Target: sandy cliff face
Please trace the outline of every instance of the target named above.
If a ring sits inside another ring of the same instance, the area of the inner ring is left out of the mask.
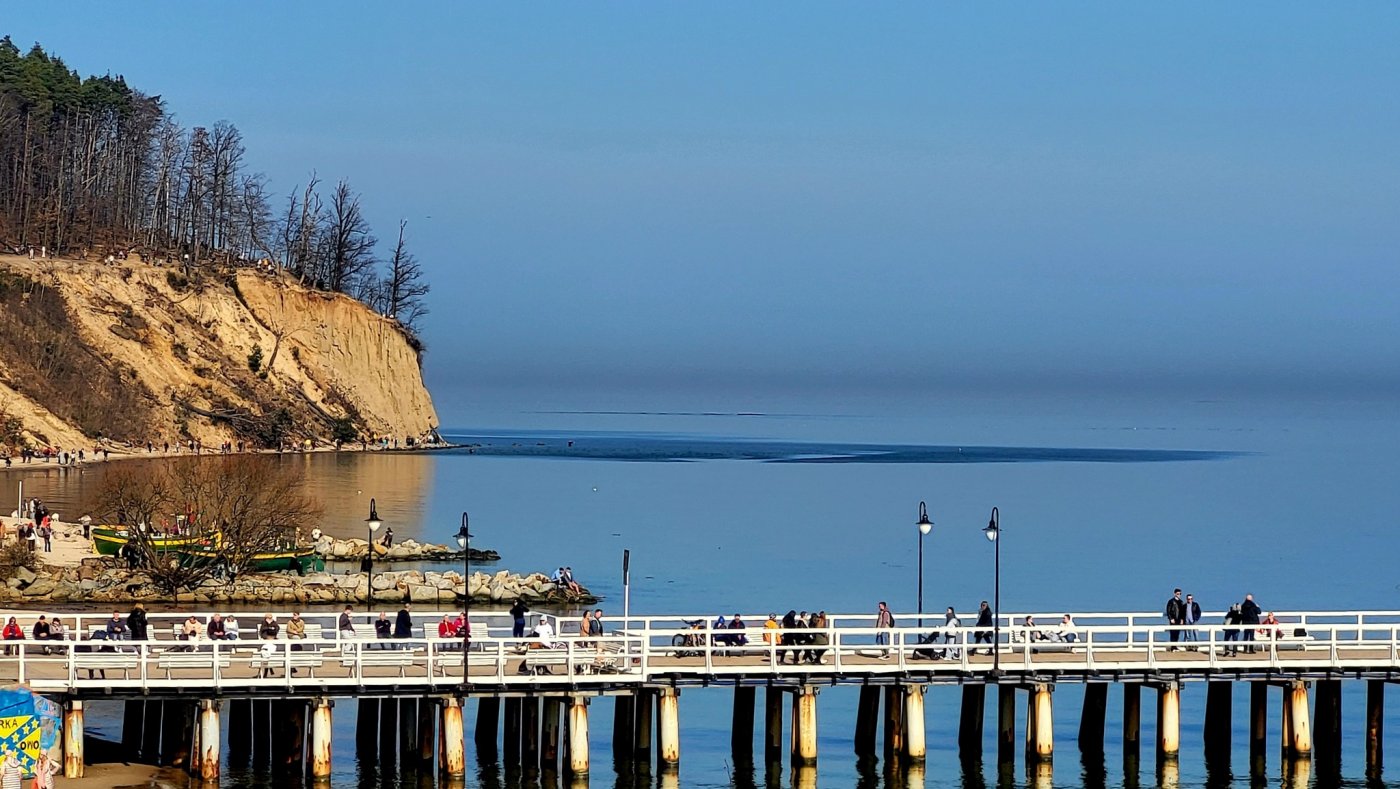
[[[435,410],[422,381],[417,354],[397,325],[345,296],[305,290],[289,278],[252,273],[193,275],[132,260],[119,265],[0,256],[4,318],[0,320],[0,412],[0,426],[11,444],[18,433],[31,444],[76,447],[102,437],[138,443],[197,439],[212,447],[225,440],[267,444],[274,440],[328,442],[338,435],[417,437],[439,426]]]

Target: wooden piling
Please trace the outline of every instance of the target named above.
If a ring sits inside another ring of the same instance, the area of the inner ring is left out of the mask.
[[[873,758],[876,754],[876,733],[879,723],[879,710],[880,692],[877,687],[864,685],[860,688],[855,728],[854,745],[855,753],[861,758]]]
[[[910,764],[922,763],[926,756],[925,718],[924,701],[924,686],[916,685],[904,686],[904,705],[905,735],[904,754],[909,760]]]
[[[193,737],[194,708],[193,703],[184,701],[168,701],[163,704],[161,728],[161,764],[166,766],[175,765],[187,765],[189,758],[189,752]]]
[[[461,700],[451,696],[443,699],[440,705],[439,744],[439,754],[438,763],[440,772],[450,780],[460,780],[466,776],[464,727]],[[481,734],[480,725],[482,710],[479,706],[477,735]],[[491,743],[494,751],[495,741],[493,737]]]
[[[653,728],[652,724],[655,705],[653,698],[655,694],[650,690],[639,690],[634,708],[634,732],[633,765],[638,772],[645,773],[650,772],[653,747]]]
[[[314,783],[325,783],[329,781],[332,767],[332,744],[333,722],[332,717],[333,701],[327,698],[313,699],[311,712],[310,761],[310,776]],[[364,708],[362,703],[359,711],[363,712]]]
[[[379,708],[379,699],[359,699],[357,706],[356,735],[357,752],[363,758],[377,753]]]
[[[1318,680],[1315,684],[1314,713],[1314,748],[1317,758],[1330,763],[1339,761],[1341,757],[1341,721],[1342,711],[1341,684],[1339,680]]]
[[[198,738],[199,750],[198,754],[199,776],[202,781],[217,783],[220,773],[221,756],[220,711],[218,703],[212,700],[201,700],[199,704]]]
[[[588,698],[580,694],[570,697],[567,724],[569,741],[568,745],[570,774],[574,776],[586,775],[590,771],[589,756]],[[671,761],[678,761],[678,755]],[[666,748],[663,743],[663,755]]]
[[[474,743],[479,758],[489,762],[496,762],[498,751],[497,744],[498,740],[497,731],[500,714],[500,699],[493,697],[483,697],[478,700],[477,709],[477,715],[474,728]]]
[[[883,753],[887,768],[897,765],[904,746],[904,708],[901,688],[897,686],[884,687],[885,722],[884,727]]]
[[[1174,759],[1178,757],[1180,746],[1180,685],[1174,682],[1166,682],[1157,687],[1157,715],[1156,719],[1157,739],[1156,751],[1159,759]]]
[[[1268,685],[1262,681],[1249,682],[1250,688],[1250,771],[1253,776],[1265,775],[1267,763],[1267,735]]]
[[[1012,685],[998,685],[998,765],[1014,765],[1015,760],[1016,694],[1016,687]]]
[[[290,769],[299,772],[304,771],[306,732],[307,703],[300,699],[290,699],[280,702],[281,711],[278,717],[284,724],[281,729],[282,733],[279,738],[283,743],[281,763]]]
[[[535,696],[521,698],[521,758],[524,771],[527,778],[538,774],[540,757],[539,735],[540,699]]]
[[[502,735],[502,762],[507,768],[519,766],[520,762],[521,727],[521,699],[517,697],[508,697],[503,700]]]
[[[979,684],[969,684],[962,687],[958,741],[960,754],[963,759],[979,758],[982,752],[984,733],[984,718],[986,686]]]
[[[1218,767],[1228,767],[1231,748],[1231,737],[1232,699],[1233,681],[1212,681],[1207,683],[1207,693],[1203,734],[1205,754],[1207,761]]]
[[[782,761],[783,705],[783,691],[771,685],[765,689],[765,765],[780,765]]]
[[[417,710],[416,734],[417,738],[417,759],[419,766],[420,774],[428,775],[432,773],[433,764],[436,747],[436,719],[438,715],[437,705],[432,699],[424,697],[418,699]]]
[[[1082,711],[1078,733],[1078,747],[1083,755],[1102,755],[1104,751],[1108,683],[1091,683],[1085,685]]]
[[[1383,747],[1385,680],[1367,680],[1366,712],[1366,765],[1368,774],[1377,774],[1383,769]]]
[[[160,757],[161,732],[164,715],[164,701],[147,701],[141,702],[143,719],[140,754],[142,759],[152,764],[158,764]]]
[[[1140,757],[1141,717],[1141,685],[1129,683],[1123,685],[1123,751],[1125,760],[1132,759],[1135,763]]]
[[[796,767],[816,765],[817,757],[817,691],[814,686],[804,685],[793,693],[791,739],[791,763]]]
[[[635,738],[633,732],[633,720],[634,708],[637,698],[635,693],[622,693],[614,697],[614,710],[612,732],[612,744],[613,758],[615,762],[628,762],[632,757]]]
[[[398,708],[398,700],[393,698],[386,698],[381,700],[379,718],[379,755],[378,760],[381,766],[392,765],[396,763],[398,755],[399,725]]]
[[[752,686],[735,685],[731,729],[731,751],[736,764],[752,763],[753,753],[756,695],[756,688]]]
[[[121,745],[123,754],[141,754],[143,741],[143,725],[146,714],[146,702],[142,701],[124,701]],[[141,758],[148,758],[143,753]]]
[[[543,773],[549,776],[556,775],[559,769],[559,755],[561,720],[561,704],[558,697],[546,697],[542,700],[543,706],[541,720],[540,766]],[[634,738],[629,719],[629,728],[621,734],[629,739]]]
[[[256,764],[269,764],[271,760],[271,701],[266,699],[256,699],[251,702],[251,716],[252,750],[253,759]]]
[[[82,778],[85,770],[84,751],[84,709],[82,700],[75,699],[68,702],[63,719],[63,763],[64,777],[70,779]]]
[[[679,736],[679,709],[678,704],[679,690],[671,687],[661,689],[658,698],[658,725],[659,745],[658,762],[664,766],[674,766],[679,764],[680,757]]]
[[[228,759],[234,763],[245,762],[251,757],[251,701],[246,699],[234,699],[226,702],[228,713],[227,737],[228,747]]]
[[[406,766],[416,765],[418,758],[418,741],[417,734],[418,712],[418,698],[405,697],[397,700],[398,739],[399,738],[398,748],[400,763]]]

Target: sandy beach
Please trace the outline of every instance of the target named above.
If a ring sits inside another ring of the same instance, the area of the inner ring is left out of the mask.
[[[76,789],[120,789],[124,787],[139,787],[143,789],[150,787],[184,787],[187,783],[185,775],[176,770],[172,770],[149,765],[119,763],[87,764],[84,777],[77,779],[64,778],[61,773],[55,777],[55,786]]]

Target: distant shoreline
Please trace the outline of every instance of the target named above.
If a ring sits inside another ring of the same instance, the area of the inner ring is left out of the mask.
[[[335,453],[355,453],[359,454],[386,453],[423,453],[460,448],[464,445],[443,442],[429,445],[408,447],[373,448],[319,446],[308,449],[274,450],[264,449],[223,452],[217,450],[195,453],[188,451],[178,451],[166,452],[159,450],[148,452],[126,448],[115,450],[105,447],[99,447],[99,451],[106,448],[111,454],[107,457],[97,457],[84,447],[85,459],[62,466],[56,459],[36,459],[26,464],[12,455],[10,467],[0,467],[0,473],[40,469],[84,469],[118,461],[142,459],[159,460],[182,458],[228,457],[250,455],[272,456]]]

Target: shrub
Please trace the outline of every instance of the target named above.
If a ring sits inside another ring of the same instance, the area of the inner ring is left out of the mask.
[[[255,345],[247,358],[247,362],[250,370],[256,374],[261,369],[263,360],[263,352],[260,345]]]

